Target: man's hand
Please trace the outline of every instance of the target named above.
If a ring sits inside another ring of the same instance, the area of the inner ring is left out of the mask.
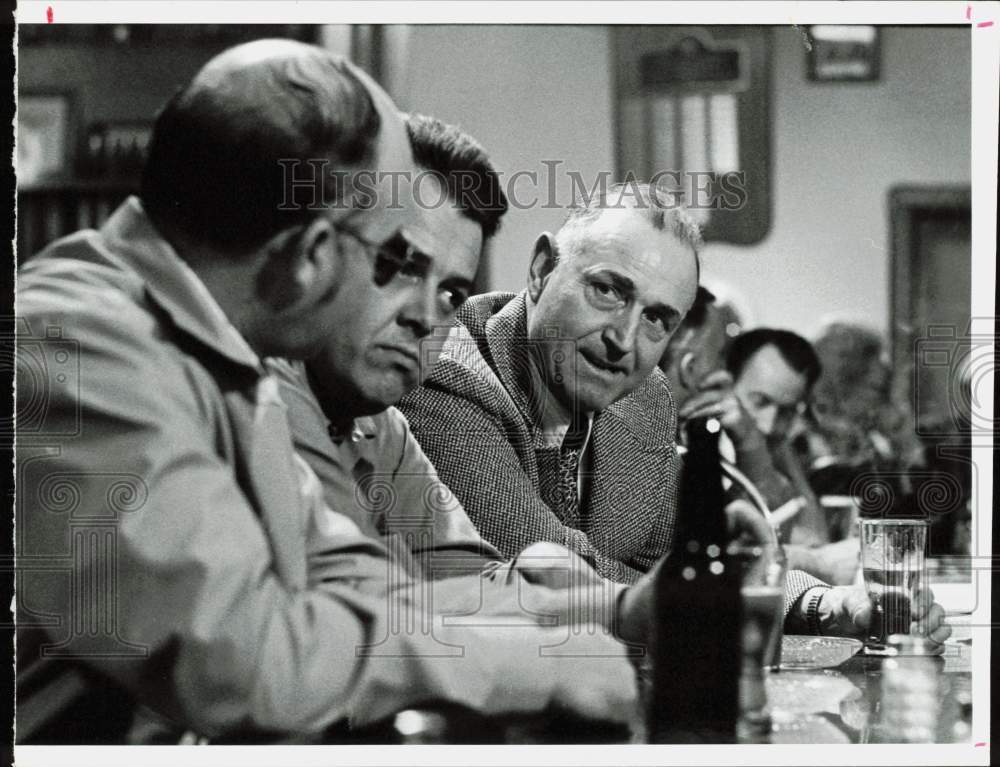
[[[863,638],[869,629],[872,610],[870,601],[864,587],[856,586],[839,586],[825,589],[818,610],[821,633],[825,635]],[[951,634],[951,627],[944,623],[944,609],[933,601],[933,592],[929,589],[919,587],[911,604],[911,618],[910,633],[925,636],[937,644],[937,652],[943,651],[943,643]],[[811,589],[805,593],[799,602],[803,611],[812,593]]]
[[[725,509],[727,525],[727,531],[731,537],[747,545],[766,545],[772,542],[774,534],[769,523],[760,511],[749,502],[742,499],[737,499],[729,503]]]
[[[697,383],[697,393],[689,398],[678,412],[678,418],[681,422],[696,418],[713,417],[719,421],[734,444],[740,446],[753,436],[758,435],[763,439],[751,417],[739,401],[733,390],[734,382],[732,375],[723,369],[709,373]]]
[[[617,602],[616,633],[624,642],[643,642],[648,640],[648,634],[653,616],[656,577],[668,558],[664,556],[645,574],[636,582],[624,589]],[[768,545],[771,541],[772,531],[761,513],[747,501],[737,499],[726,506],[727,527],[730,535],[749,545]]]

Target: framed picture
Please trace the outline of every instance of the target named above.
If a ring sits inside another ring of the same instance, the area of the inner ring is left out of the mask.
[[[869,82],[878,80],[880,75],[880,37],[878,27],[862,25],[814,25],[809,27],[810,48],[808,52],[808,75],[810,80],[822,82]]]
[[[72,165],[71,149],[73,144],[72,101],[68,94],[61,93],[21,94],[17,102],[18,133],[17,138],[17,182],[22,185],[34,183],[70,174]]]

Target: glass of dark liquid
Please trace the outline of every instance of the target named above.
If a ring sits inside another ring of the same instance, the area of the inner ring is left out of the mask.
[[[870,649],[883,650],[889,637],[895,634],[906,634],[910,632],[912,602],[917,588],[925,574],[925,557],[928,523],[922,520],[902,519],[860,519],[861,555],[864,581],[872,607],[872,616],[867,645]]]
[[[738,723],[738,734],[742,742],[754,742],[770,733],[772,724],[770,707],[767,699],[765,679],[767,674],[778,670],[781,662],[781,646],[784,609],[785,562],[781,547],[777,543],[751,546],[730,546],[730,552],[741,565],[742,574],[741,597],[743,611],[741,631],[742,662],[740,684],[740,719]]]

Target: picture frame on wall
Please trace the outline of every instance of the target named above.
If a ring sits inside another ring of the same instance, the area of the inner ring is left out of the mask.
[[[17,102],[16,172],[19,185],[24,186],[62,177],[71,174],[73,160],[72,153],[74,139],[73,104],[71,96],[66,93],[29,93],[20,95]]]
[[[880,79],[880,32],[878,26],[862,25],[812,25],[808,30],[810,45],[807,55],[807,69],[809,80],[816,82],[874,82]]]

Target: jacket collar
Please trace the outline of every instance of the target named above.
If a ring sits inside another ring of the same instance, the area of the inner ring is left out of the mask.
[[[147,295],[170,316],[176,326],[219,354],[242,366],[252,368],[259,374],[263,372],[259,358],[239,332],[230,322],[203,282],[158,232],[144,211],[138,198],[131,196],[119,207],[100,230],[102,236],[121,260],[143,280]]]
[[[509,301],[485,322],[485,336],[498,378],[510,394],[518,409],[529,423],[536,422],[531,404],[532,376],[527,332],[526,291],[511,297]]]
[[[540,401],[532,389],[531,366],[528,356],[530,347],[527,331],[527,291],[516,294],[488,294],[477,299],[495,301],[506,299],[505,303],[485,321],[484,332],[492,362],[491,366],[526,421],[537,431],[537,420],[532,403]],[[593,428],[604,432],[612,422],[632,436],[643,449],[654,449],[673,444],[676,425],[676,414],[666,378],[657,368],[653,373],[634,391],[593,416]]]

